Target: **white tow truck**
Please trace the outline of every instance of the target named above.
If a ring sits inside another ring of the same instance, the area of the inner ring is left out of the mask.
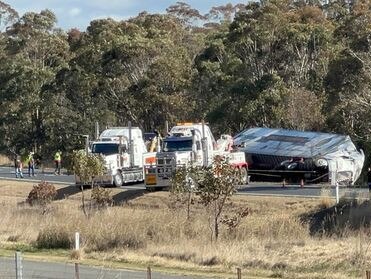
[[[162,148],[160,152],[144,154],[145,160],[151,162],[150,164],[146,163],[144,167],[145,171],[145,185],[147,189],[170,187],[170,179],[174,173],[177,167],[184,166],[191,164],[198,166],[208,166],[212,165],[214,157],[218,155],[227,157],[230,164],[239,169],[245,183],[248,179],[247,170],[247,165],[244,152],[236,152],[232,151],[233,140],[232,136],[224,135],[216,142],[208,125],[201,123],[179,123],[171,129],[167,137],[163,141]],[[153,158],[150,160],[147,158]]]
[[[115,127],[104,130],[100,135],[98,141],[92,142],[89,151],[94,154],[98,154],[102,156],[105,163],[106,173],[102,176],[94,178],[95,181],[101,185],[113,185],[118,187],[130,182],[139,182],[144,180],[143,165],[143,154],[148,152],[144,142],[142,132],[138,127],[132,127],[130,125],[127,127]],[[81,182],[77,176],[76,179],[76,184],[81,184]]]

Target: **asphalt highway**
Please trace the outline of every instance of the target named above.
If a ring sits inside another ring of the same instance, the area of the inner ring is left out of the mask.
[[[44,262],[27,260],[23,259],[22,262],[22,279],[56,279],[75,278],[75,265],[70,263],[62,263]],[[120,269],[112,269],[105,267],[94,267],[79,265],[79,271],[80,279],[142,279],[147,277],[147,271],[128,270]],[[0,279],[15,278],[15,259],[7,258],[0,258]],[[202,278],[200,277],[175,275],[153,272],[152,270],[152,279],[179,279]]]
[[[60,175],[55,175],[53,170],[51,169],[47,169],[47,170],[43,172],[39,169],[35,169],[35,176],[33,177],[28,175],[28,170],[25,168],[23,171],[24,178],[18,178],[18,180],[15,176],[15,169],[12,167],[0,167],[0,179],[15,179],[19,181],[21,181],[21,180],[34,182],[45,181],[61,184],[71,185],[75,182],[74,177],[73,175],[62,174]]]
[[[325,191],[323,189],[325,185],[305,185],[304,187],[300,187],[300,185],[289,185],[283,188],[279,183],[259,182],[253,182],[248,185],[240,187],[238,190],[238,195],[266,196],[289,197],[316,198],[323,196],[335,197],[335,188],[333,187]],[[40,170],[36,169],[34,177],[29,177],[26,168],[24,172],[24,178],[15,178],[14,168],[8,167],[0,167],[0,179],[5,180],[12,180],[34,182],[46,181],[57,184],[72,185],[75,183],[74,175],[70,175],[63,173],[60,175],[55,175],[52,169],[48,169],[43,172]],[[351,188],[340,187],[340,196],[347,196],[368,197],[368,189],[349,187]],[[121,187],[124,189],[129,190],[144,190],[145,188],[144,183],[140,183]]]

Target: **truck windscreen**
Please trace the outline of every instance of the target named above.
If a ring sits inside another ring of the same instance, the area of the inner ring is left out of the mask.
[[[176,139],[178,140],[165,140],[164,143],[163,150],[166,152],[185,151],[192,151],[192,140],[180,140]]]
[[[105,143],[101,144],[93,144],[92,147],[92,153],[94,153],[106,155],[110,155],[119,153],[119,144],[115,143]]]

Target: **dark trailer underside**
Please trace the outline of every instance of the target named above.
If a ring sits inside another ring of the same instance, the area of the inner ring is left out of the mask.
[[[307,183],[316,183],[328,181],[328,166],[318,167],[316,166],[311,158],[293,158],[289,156],[279,156],[260,154],[245,153],[246,155],[246,159],[249,165],[249,174],[251,178],[251,181],[283,181],[283,179],[289,182],[298,182],[302,179]]]

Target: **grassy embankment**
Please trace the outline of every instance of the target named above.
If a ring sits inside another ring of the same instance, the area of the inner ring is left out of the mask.
[[[33,185],[26,183],[0,181],[0,240],[3,254],[9,254],[12,249],[22,249],[34,257],[51,257],[55,260],[66,260],[71,253],[69,249],[73,244],[74,231],[79,231],[83,240],[82,262],[96,264],[104,262],[106,266],[140,268],[150,264],[156,270],[168,269],[186,273],[193,272],[213,277],[232,278],[236,267],[242,267],[244,278],[326,278],[358,278],[367,269],[371,258],[371,251],[369,247],[371,240],[367,229],[337,228],[332,235],[312,234],[322,230],[300,220],[302,214],[311,211],[316,211],[325,204],[329,205],[333,201],[285,198],[246,197],[236,196],[228,207],[229,215],[248,206],[251,212],[234,231],[229,231],[223,226],[220,240],[216,243],[211,243],[210,238],[211,233],[206,212],[197,204],[192,207],[191,220],[187,222],[185,208],[174,207],[167,192],[146,193],[140,190],[123,192],[116,189],[112,190],[117,202],[126,201],[120,205],[101,210],[88,209],[89,218],[85,217],[81,209],[80,193],[75,192],[73,188],[59,186],[59,200],[54,201],[45,212],[40,208],[30,207],[23,203]],[[61,248],[56,250],[45,249],[50,247]],[[89,198],[89,190],[84,194]],[[64,194],[73,194],[65,198]]]

